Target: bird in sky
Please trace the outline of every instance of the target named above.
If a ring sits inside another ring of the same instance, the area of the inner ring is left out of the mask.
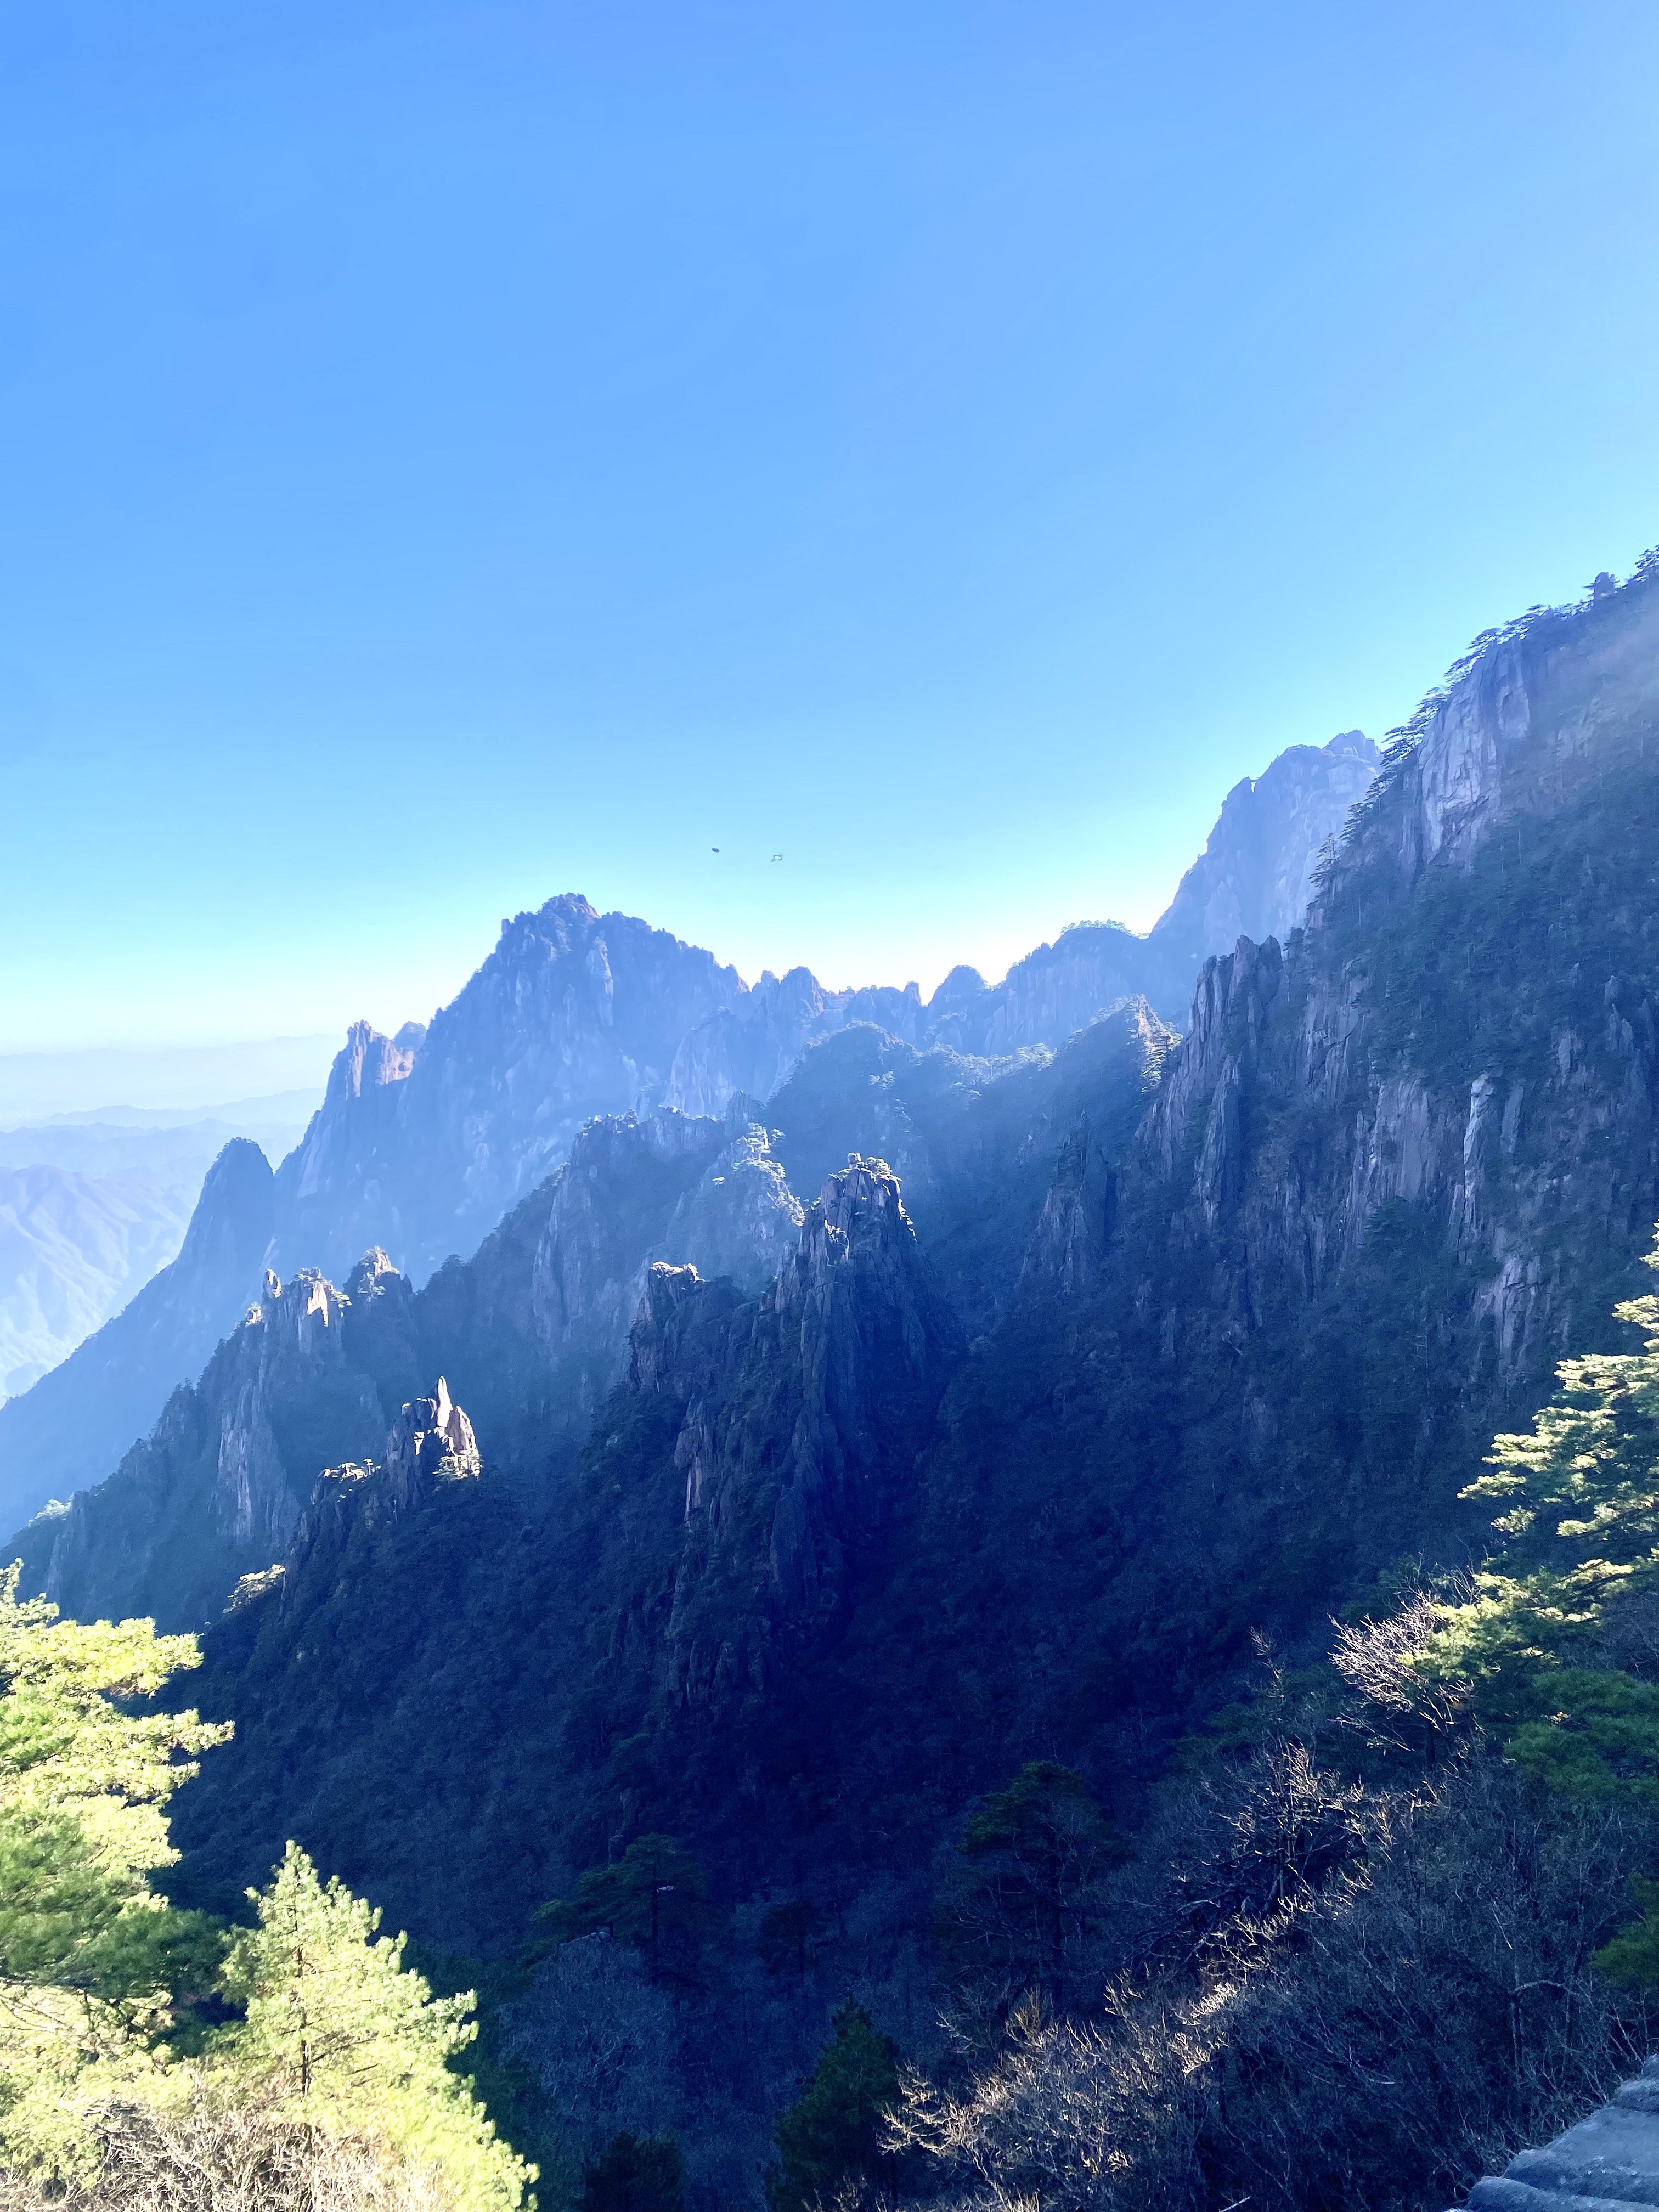
[[[784,856],[781,853],[774,853],[771,856],[771,860],[775,863],[781,861]]]

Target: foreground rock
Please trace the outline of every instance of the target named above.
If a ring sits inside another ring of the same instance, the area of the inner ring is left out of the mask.
[[[1500,2177],[1486,2177],[1475,2184],[1468,2201],[1474,2212],[1596,2212],[1602,2207],[1659,2204],[1659,2057],[1649,2057],[1637,2079],[1624,2084],[1608,2103],[1544,2147],[1522,2151]]]

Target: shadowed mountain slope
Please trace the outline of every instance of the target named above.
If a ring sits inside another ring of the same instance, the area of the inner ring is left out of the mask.
[[[968,969],[955,969],[926,1006],[915,986],[829,992],[804,969],[748,986],[710,955],[629,916],[598,915],[584,898],[568,895],[505,923],[496,951],[428,1029],[411,1023],[390,1038],[356,1024],[333,1066],[324,1103],[277,1172],[264,1262],[283,1273],[309,1267],[342,1281],[364,1250],[381,1248],[419,1285],[450,1255],[468,1254],[566,1156],[580,1127],[594,1115],[646,1116],[665,1104],[693,1116],[723,1115],[738,1100],[770,1097],[813,1045],[851,1025],[875,1025],[908,1048],[994,1057],[1059,1047],[1103,1012],[1143,995],[1172,1020],[1184,1018],[1191,969],[1222,922],[1275,916],[1345,811],[1366,750],[1357,737],[1324,749],[1292,748],[1256,782],[1232,793],[1198,870],[1208,887],[1201,902],[1183,892],[1150,939],[1109,924],[1079,924],[1030,955],[993,988]],[[0,1433],[15,1437],[10,1508],[17,1517],[105,1478],[125,1447],[150,1425],[182,1376],[175,1347],[210,1347],[234,1325],[257,1283],[252,1265],[226,1277],[210,1322],[199,1273],[169,1275],[120,1337],[123,1382],[105,1418],[75,1387],[50,1389]],[[148,1373],[133,1361],[146,1335],[156,1348]],[[161,1310],[176,1296],[181,1310],[169,1321]],[[204,1194],[208,1219],[222,1201]]]
[[[1644,980],[1659,969],[1659,580],[1644,574],[1617,594],[1487,640],[1420,715],[1328,869],[1306,929],[1235,951],[1202,971],[1188,1037],[1172,1048],[1144,1016],[1079,1041],[1076,1090],[1043,1119],[1044,1193],[1018,1202],[1019,1261],[979,1271],[983,1317],[971,1342],[921,1317],[975,1272],[939,1265],[955,1149],[1009,1084],[1062,1084],[1067,1055],[994,1077],[851,1031],[809,1055],[850,1124],[908,1147],[927,1284],[835,1245],[839,1206],[885,1207],[892,1174],[864,1147],[806,1218],[793,1279],[833,1250],[848,1303],[834,1329],[781,1328],[790,1267],[758,1301],[672,1271],[649,1278],[628,1373],[573,1469],[550,1481],[489,1474],[434,1492],[416,1513],[306,1559],[211,1634],[204,1701],[238,1717],[239,1738],[181,1797],[179,1822],[203,1893],[246,1880],[290,1828],[350,1872],[374,1864],[392,1909],[443,1941],[510,1943],[534,1899],[631,1834],[672,1827],[747,1896],[809,1863],[855,1882],[927,1860],[969,1802],[1031,1757],[1067,1759],[1130,1817],[1175,1737],[1220,1695],[1262,1629],[1296,1644],[1401,1551],[1455,1557],[1480,1531],[1457,1498],[1493,1431],[1540,1401],[1559,1352],[1605,1340],[1609,1293],[1632,1291],[1657,1209],[1655,1030]],[[775,1103],[780,1155],[823,1158],[836,1119],[824,1098],[786,1083]],[[1018,1139],[961,1153],[987,1202],[1022,1156]],[[880,1403],[874,1462],[840,1409]],[[418,1734],[434,1706],[457,1718],[441,1757]]]
[[[94,1471],[112,1468],[135,1437],[148,1430],[168,1390],[199,1372],[233,1317],[257,1287],[272,1219],[272,1174],[264,1154],[252,1141],[239,1139],[226,1146],[208,1175],[178,1257],[153,1278],[128,1305],[23,1395],[0,1406],[0,1509],[15,1521],[38,1510],[47,1498],[67,1498]]]

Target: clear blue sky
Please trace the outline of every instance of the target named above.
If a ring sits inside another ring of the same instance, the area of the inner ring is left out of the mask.
[[[830,981],[934,980],[957,957],[994,972],[1073,917],[1154,918],[1232,782],[1286,744],[1397,722],[1473,633],[1536,600],[1565,599],[1659,538],[1659,14],[1648,0],[1385,0],[1385,4],[747,4],[10,0],[0,15],[0,1050],[273,1036],[428,1014],[489,950],[501,916],[567,887],[646,915],[754,972],[807,960]]]

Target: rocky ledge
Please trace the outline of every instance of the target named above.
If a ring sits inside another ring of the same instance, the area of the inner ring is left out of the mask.
[[[1659,2057],[1649,2057],[1638,2078],[1624,2084],[1609,2102],[1544,2147],[1520,2152],[1501,2177],[1486,2177],[1476,2183],[1468,2199],[1471,2212],[1601,2212],[1601,2208],[1659,2205]]]

